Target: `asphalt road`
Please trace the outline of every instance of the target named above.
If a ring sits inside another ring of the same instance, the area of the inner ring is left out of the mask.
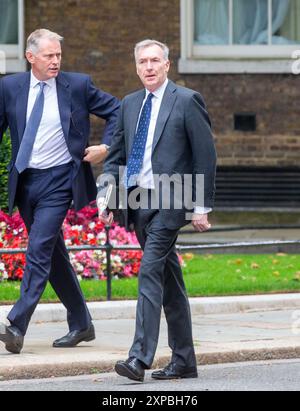
[[[7,381],[0,382],[0,391],[105,391],[118,392],[116,391],[131,392],[130,397],[134,396],[134,392],[143,391],[157,393],[171,391],[175,392],[202,391],[299,391],[300,387],[300,360],[288,360],[250,363],[224,364],[199,367],[199,379],[193,379],[162,382],[151,379],[151,372],[147,372],[144,384],[132,382],[113,373],[97,375],[39,380]]]

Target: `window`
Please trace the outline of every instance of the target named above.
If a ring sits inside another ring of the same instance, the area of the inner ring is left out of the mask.
[[[300,28],[296,18],[299,0],[262,0],[258,1],[248,0],[195,0],[195,43],[201,45],[287,45],[300,43]]]
[[[4,73],[7,72],[16,72],[26,70],[26,65],[24,57],[24,0],[0,0],[0,72]]]
[[[300,0],[181,0],[182,50],[181,66],[185,65],[189,70],[179,70],[183,72],[211,71],[223,72],[291,72],[292,54],[294,50],[300,49]],[[190,66],[184,63],[190,61]]]

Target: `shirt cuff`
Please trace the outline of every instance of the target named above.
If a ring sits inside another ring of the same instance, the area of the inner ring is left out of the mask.
[[[211,211],[212,213],[212,208],[202,207],[195,207],[194,212],[196,214],[205,215],[210,213]]]

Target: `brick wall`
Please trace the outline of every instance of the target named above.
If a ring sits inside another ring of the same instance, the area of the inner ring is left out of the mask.
[[[162,0],[155,2],[148,0],[63,0],[26,0],[26,34],[39,27],[44,27],[56,31],[65,37],[63,70],[86,72],[91,74],[97,86],[120,97],[140,87],[139,81],[135,73],[132,48],[137,41],[153,37],[169,44],[171,51],[172,68],[170,78],[183,85],[200,91],[205,98],[213,124],[220,165],[243,165],[298,166],[300,158],[300,126],[299,115],[300,89],[299,85],[300,77],[285,75],[180,75],[177,71],[177,62],[180,55],[180,11],[179,0]],[[241,111],[257,113],[257,131],[253,133],[233,132],[233,114]],[[93,124],[93,141],[97,142],[101,133],[101,122],[97,119]]]
[[[205,97],[213,123],[217,144],[217,149],[219,157],[219,165],[233,165],[300,166],[300,123],[299,112],[300,90],[300,76],[285,75],[208,75],[206,76],[186,76],[183,83],[188,87],[200,90]],[[256,112],[257,120],[257,132],[243,133],[234,131],[234,113],[242,112]]]

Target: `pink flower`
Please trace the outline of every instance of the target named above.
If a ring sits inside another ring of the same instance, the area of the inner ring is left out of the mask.
[[[125,266],[124,270],[124,274],[127,278],[128,277],[132,276],[132,267],[130,265],[126,265],[128,266]]]
[[[63,225],[64,237],[68,246],[75,245],[93,245],[91,246],[103,245],[106,241],[106,236],[103,224],[99,220],[96,206],[89,206],[77,213],[73,210],[69,211],[67,216]],[[80,252],[72,252],[70,256],[77,275],[82,278],[98,278],[105,281],[106,263],[106,253],[101,251],[82,251]],[[27,230],[18,212],[11,217],[0,210],[0,247],[15,248],[23,248],[27,247],[28,239]],[[141,259],[143,254],[142,251],[113,251],[112,256],[112,275],[120,277],[128,277],[137,276],[139,271]],[[3,255],[0,260],[4,265],[4,271],[8,273],[9,280],[21,280],[25,263],[25,254],[18,255]],[[123,228],[114,223],[109,235],[113,245],[137,245],[138,241],[134,233],[129,233]],[[183,262],[181,256],[179,261]]]

